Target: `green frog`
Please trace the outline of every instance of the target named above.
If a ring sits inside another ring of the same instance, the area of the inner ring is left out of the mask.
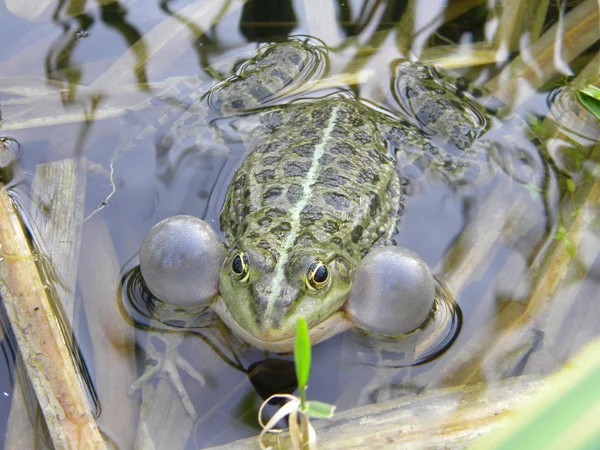
[[[405,203],[405,184],[428,173],[453,186],[472,185],[495,170],[491,148],[478,146],[476,141],[491,126],[484,113],[465,95],[465,84],[441,77],[435,69],[420,63],[404,61],[395,65],[395,85],[399,109],[405,112],[402,118],[389,111],[375,108],[344,91],[316,98],[295,99],[282,107],[281,98],[299,78],[305,80],[316,51],[309,43],[294,40],[264,46],[230,78],[214,87],[204,98],[214,115],[245,119],[245,144],[252,150],[237,168],[229,185],[219,222],[228,244],[223,246],[207,224],[194,223],[187,217],[180,229],[171,218],[150,232],[143,244],[140,258],[142,273],[150,290],[160,299],[183,306],[204,300],[236,336],[254,347],[279,352],[292,351],[297,318],[306,318],[313,345],[351,327],[386,338],[396,338],[421,327],[434,308],[435,281],[427,265],[414,253],[394,246],[394,239]],[[181,250],[186,263],[173,266],[171,256]],[[395,270],[374,273],[384,266]],[[189,138],[194,132],[178,130]],[[191,123],[189,117],[176,123]],[[397,274],[398,284],[389,278]],[[173,135],[175,141],[184,137]]]

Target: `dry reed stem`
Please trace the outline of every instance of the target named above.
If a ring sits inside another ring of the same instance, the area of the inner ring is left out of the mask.
[[[0,193],[0,240],[2,261],[0,263],[0,291],[5,309],[29,378],[32,383],[47,424],[55,449],[105,449],[104,441],[96,425],[80,382],[64,335],[42,279],[13,202],[6,190],[2,189]]]

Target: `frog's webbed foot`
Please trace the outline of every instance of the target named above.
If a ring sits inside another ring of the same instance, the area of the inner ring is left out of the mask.
[[[150,97],[125,110],[125,114],[121,118],[122,132],[111,160],[115,161],[138,145],[146,145],[154,140],[174,119],[180,115],[182,110],[189,108],[188,102],[194,102],[195,98],[181,92],[197,90],[199,82],[180,80],[175,83],[169,84]]]
[[[146,361],[146,366],[144,372],[130,387],[131,394],[136,390],[141,389],[144,384],[155,377],[159,377],[168,379],[182,402],[185,409],[191,417],[195,420],[197,416],[195,409],[183,384],[180,375],[180,370],[185,372],[202,386],[205,386],[206,381],[203,375],[198,371],[186,360],[182,357],[178,351],[179,346],[184,337],[182,333],[163,335],[153,333],[147,338]]]
[[[288,41],[263,46],[243,64],[239,66],[235,74],[224,82],[217,85],[212,89],[208,98],[209,104],[216,109],[220,110],[224,116],[231,116],[250,112],[254,113],[256,109],[279,103],[287,95],[298,90],[301,86],[317,79],[326,65],[326,50],[323,46],[310,42],[292,39]]]
[[[360,263],[355,271],[350,295],[346,308],[349,320],[358,328],[370,334],[388,339],[392,339],[410,333],[423,325],[430,316],[434,306],[435,284],[433,276],[428,266],[416,253],[404,248],[392,246],[374,248]]]
[[[451,186],[470,185],[479,180],[489,180],[488,169],[490,159],[486,152],[477,146],[477,142],[490,130],[490,119],[485,109],[474,100],[474,96],[464,96],[466,86],[463,80],[456,80],[445,74],[439,76],[434,68],[420,63],[405,62],[397,65],[395,79],[393,86],[394,97],[399,107],[399,115],[402,119],[385,118],[380,130],[386,139],[395,150],[399,167],[408,171],[420,170],[422,174],[428,172],[435,178],[441,178]],[[407,173],[408,178],[417,179],[419,174]]]

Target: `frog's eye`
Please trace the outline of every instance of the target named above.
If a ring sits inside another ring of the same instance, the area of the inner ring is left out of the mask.
[[[329,279],[329,270],[326,264],[319,260],[314,260],[310,265],[307,272],[306,278],[306,282],[307,286],[311,289],[323,289],[326,285]]]
[[[244,252],[239,252],[233,259],[231,265],[232,271],[233,273],[239,281],[247,281],[249,276],[249,272],[248,255]]]

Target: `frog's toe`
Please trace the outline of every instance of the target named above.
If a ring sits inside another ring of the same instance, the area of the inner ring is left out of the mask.
[[[435,289],[434,279],[428,266],[416,253],[401,247],[389,246],[375,248],[361,261],[355,272],[350,297],[346,308],[349,317],[356,327],[366,332],[388,338],[397,337],[415,330],[423,324],[433,309]]]
[[[204,387],[206,383],[204,376],[199,372],[186,360],[178,353],[177,348],[182,339],[175,335],[170,335],[163,339],[160,335],[156,335],[147,341],[151,344],[147,350],[146,360],[147,362],[144,373],[130,386],[130,395],[136,390],[142,388],[144,384],[155,377],[160,377],[168,379],[181,400],[184,407],[188,414],[195,420],[197,416],[195,409],[182,382],[179,372],[182,370]],[[161,345],[156,345],[158,341]]]
[[[140,267],[145,283],[154,296],[166,303],[177,306],[197,306],[215,296],[218,291],[219,270],[224,259],[224,249],[216,233],[205,221],[192,216],[180,215],[167,218],[153,227],[145,237],[140,250]]]

